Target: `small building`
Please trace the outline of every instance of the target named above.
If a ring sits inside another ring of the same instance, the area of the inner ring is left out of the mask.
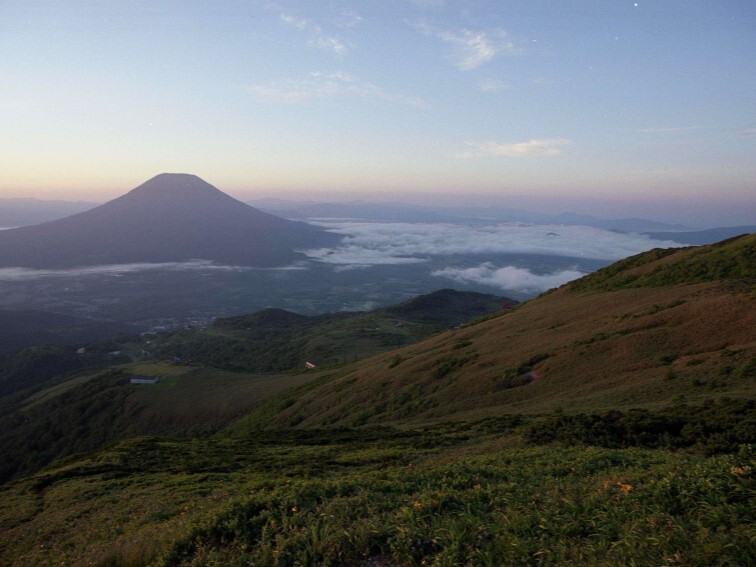
[[[160,380],[160,376],[132,376],[130,380],[130,384],[156,384]]]

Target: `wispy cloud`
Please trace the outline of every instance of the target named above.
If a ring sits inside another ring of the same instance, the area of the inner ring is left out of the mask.
[[[333,19],[333,23],[338,27],[343,28],[354,28],[360,25],[363,21],[363,17],[355,11],[351,9],[345,8],[340,11]]]
[[[479,67],[489,62],[502,53],[512,54],[518,52],[513,42],[507,39],[507,34],[502,30],[496,30],[489,32],[464,29],[454,31],[440,29],[422,21],[411,23],[414,28],[423,34],[434,37],[452,45],[453,49],[451,59],[456,67],[462,70],[471,70]]]
[[[313,99],[336,97],[350,97],[368,100],[377,100],[421,108],[427,106],[425,101],[419,97],[414,97],[388,91],[379,86],[344,71],[326,72],[317,71],[310,74],[307,79],[299,82],[288,81],[278,84],[253,85],[245,88],[260,101],[293,104],[306,102]]]
[[[752,128],[754,129],[748,129],[741,131],[738,135],[742,137],[755,136],[756,136],[756,128]]]
[[[638,234],[622,234],[590,227],[507,224],[475,227],[454,224],[326,222],[319,224],[345,237],[337,248],[312,250],[304,252],[311,258],[326,263],[338,265],[353,265],[400,264],[424,262],[434,256],[470,254],[488,255],[495,254],[529,254],[584,258],[610,261],[626,257],[656,247],[675,247],[677,243],[656,241]]]
[[[300,19],[288,14],[281,14],[280,18],[283,23],[293,28],[306,33],[310,36],[309,44],[320,49],[334,53],[338,55],[342,55],[346,53],[348,49],[347,44],[337,35],[327,34],[318,24],[306,19]],[[357,15],[353,14],[351,21],[356,22]]]
[[[550,156],[562,154],[562,147],[571,144],[570,139],[559,138],[557,139],[533,139],[524,142],[510,143],[489,142],[475,143],[467,143],[469,149],[457,153],[455,157],[464,158],[482,157],[485,156],[524,157],[536,155],[545,155]]]
[[[463,269],[450,267],[434,271],[432,275],[451,279],[457,282],[466,284],[473,283],[492,286],[504,290],[517,291],[525,293],[541,292],[564,284],[581,277],[586,274],[576,270],[565,270],[547,274],[536,274],[526,269],[509,266],[497,268],[489,261],[478,266]]]

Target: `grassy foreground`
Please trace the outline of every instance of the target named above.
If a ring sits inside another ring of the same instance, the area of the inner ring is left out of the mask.
[[[0,490],[0,565],[342,565],[365,566],[466,565],[747,565],[756,563],[755,494],[753,480],[756,453],[746,444],[732,454],[708,456],[665,450],[526,444],[521,434],[524,426],[517,419],[446,425],[424,430],[402,431],[391,429],[261,432],[253,438],[135,439],[9,485]]]

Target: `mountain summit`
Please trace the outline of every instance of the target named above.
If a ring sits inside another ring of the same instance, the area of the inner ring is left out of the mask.
[[[147,262],[172,262],[200,259],[227,264],[263,267],[282,266],[304,257],[297,249],[332,245],[341,238],[309,224],[284,219],[258,210],[229,196],[195,175],[165,173],[156,176],[122,196],[93,209],[55,221],[0,232],[0,267],[63,268],[108,264]]]
[[[171,199],[194,198],[216,198],[221,197],[227,200],[234,200],[196,175],[180,173],[162,173],[150,179],[141,185],[130,191],[117,200],[136,199]]]

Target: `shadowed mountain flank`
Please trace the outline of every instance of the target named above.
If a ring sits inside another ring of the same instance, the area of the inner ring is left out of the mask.
[[[172,262],[200,259],[226,264],[262,267],[283,266],[305,257],[296,250],[329,245],[338,241],[339,237],[305,223],[291,221],[262,212],[231,197],[194,175],[163,173],[151,179],[124,195],[88,211],[50,222],[4,231],[0,235],[0,267],[58,268],[138,262]]]

